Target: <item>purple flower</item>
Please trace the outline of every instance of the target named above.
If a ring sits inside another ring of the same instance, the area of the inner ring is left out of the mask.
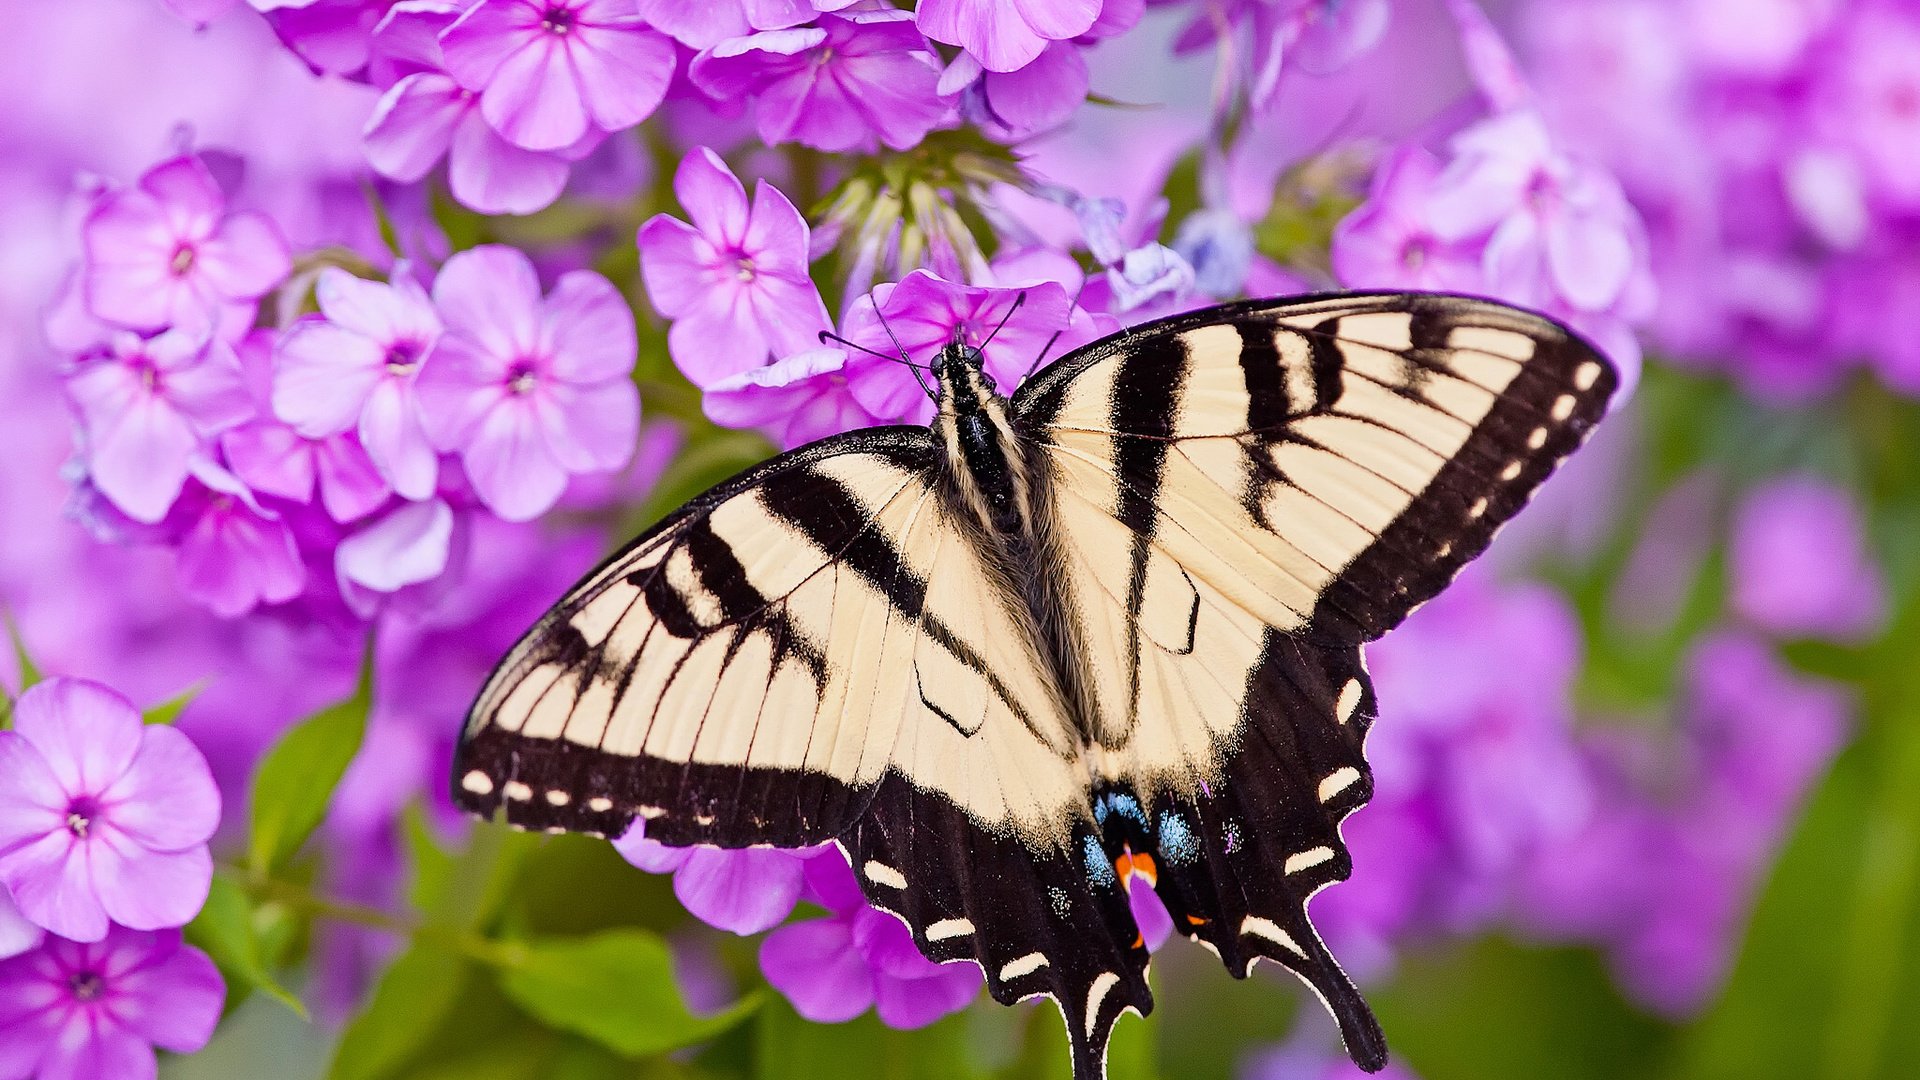
[[[791,923],[772,932],[761,945],[760,966],[769,983],[788,997],[802,1017],[818,1022],[843,1022],[874,1008],[882,1022],[893,1028],[920,1028],[964,1007],[977,997],[983,981],[978,967],[963,962],[937,966],[922,957],[902,921],[865,905],[843,855],[830,849],[806,864],[805,896],[830,910],[830,917]]]
[[[356,611],[370,615],[378,602],[361,594],[361,589],[384,595],[439,578],[449,565],[456,522],[452,509],[444,500],[438,499],[402,504],[340,541],[335,551],[336,572],[344,598]]]
[[[830,327],[826,309],[809,275],[809,232],[806,222],[785,195],[766,181],[758,181],[750,207],[743,185],[716,154],[702,146],[685,156],[675,176],[675,194],[693,224],[659,214],[644,224],[638,234],[643,277],[654,308],[673,321],[667,341],[676,364],[701,388],[765,362],[769,355],[784,356],[818,347],[818,332]]]
[[[1387,0],[1228,0],[1205,7],[1176,41],[1176,51],[1185,52],[1216,41],[1232,64],[1233,76],[1252,107],[1262,110],[1273,102],[1283,73],[1290,66],[1315,74],[1328,74],[1346,65],[1378,43],[1386,31],[1390,10]]]
[[[270,220],[254,212],[228,213],[226,197],[205,164],[195,156],[170,159],[148,171],[133,187],[109,191],[97,200],[83,225],[86,256],[83,287],[88,309],[99,318],[135,329],[156,330],[172,325],[201,334],[210,326],[243,327],[250,323],[256,301],[285,278],[292,265],[286,243]]]
[[[288,601],[299,595],[307,579],[293,531],[279,515],[260,506],[239,479],[210,465],[196,470],[196,480],[170,514],[167,524],[176,537],[177,575],[181,591],[223,618],[236,618],[260,605]]]
[[[1060,126],[1072,117],[1089,94],[1091,75],[1080,48],[1072,42],[1051,42],[1039,57],[1014,72],[987,72],[971,53],[963,53],[945,69],[936,88],[943,96],[965,92],[960,104],[965,117],[995,138],[1017,142]]]
[[[758,31],[784,29],[810,22],[820,12],[838,11],[852,5],[856,0],[707,0],[693,5],[679,0],[639,0],[639,13],[648,24],[695,50],[707,49],[729,38],[740,37]]]
[[[113,333],[105,351],[80,359],[66,380],[67,396],[79,414],[89,474],[96,488],[131,518],[148,523],[160,521],[179,496],[195,459],[204,456],[206,442],[219,432],[250,419],[254,411],[238,363],[228,345],[177,328],[145,340],[127,331]]]
[[[440,449],[459,452],[476,494],[497,515],[516,522],[544,513],[559,497],[569,474],[613,471],[627,462],[635,448],[640,403],[631,375],[637,349],[632,311],[610,282],[589,270],[566,273],[544,300],[532,262],[515,248],[490,245],[459,253],[445,263],[433,288],[448,330],[417,384],[429,432]]]
[[[766,366],[749,369],[709,385],[702,400],[706,417],[726,427],[762,429],[785,450],[831,435],[880,422],[864,409],[850,391],[845,373],[848,356],[843,349],[823,347],[794,354]]]
[[[321,439],[353,431],[381,476],[404,498],[419,500],[433,495],[438,475],[438,457],[424,430],[417,394],[419,375],[432,358],[443,328],[432,302],[404,269],[397,271],[391,284],[365,280],[331,266],[321,272],[315,292],[321,317],[300,321],[279,341],[271,395],[275,414],[308,438]]]
[[[658,107],[673,74],[676,54],[672,41],[641,23],[631,0],[482,0],[441,35],[448,70],[464,86],[479,91],[483,116],[505,139],[528,150],[557,150],[577,143],[593,131],[614,132],[636,125]]]
[[[190,1054],[210,1041],[225,999],[225,984],[209,957],[183,942],[178,930],[141,932],[115,927],[94,944],[49,938],[38,950],[0,962],[0,1076],[59,1080],[151,1080],[158,1073],[154,1047]]]
[[[55,934],[81,941],[100,941],[108,932],[109,920],[136,930],[182,926],[202,907],[211,882],[212,863],[207,844],[218,824],[221,802],[204,758],[184,734],[169,727],[143,725],[139,712],[119,693],[91,681],[56,678],[30,688],[18,699],[13,730],[0,732],[0,876],[24,916]]]
[[[1254,262],[1255,246],[1251,228],[1236,215],[1227,210],[1203,208],[1192,213],[1182,221],[1171,247],[1193,270],[1193,289],[1215,299],[1225,300],[1242,294]]]
[[[634,866],[651,873],[673,873],[675,894],[688,912],[710,925],[741,935],[757,934],[778,925],[790,915],[801,896],[808,861],[821,857],[845,861],[833,848],[799,852],[771,849],[728,850],[710,847],[672,848],[644,838],[644,829],[638,824],[614,843],[617,850]]]
[[[1749,493],[1736,512],[1728,556],[1734,609],[1761,628],[1785,636],[1816,636],[1852,641],[1871,636],[1885,621],[1885,582],[1873,562],[1860,509],[1847,492],[1809,475],[1778,478]]]
[[[1000,72],[1017,70],[1036,59],[1050,42],[1074,38],[1091,30],[1100,14],[1103,0],[921,0],[914,15],[920,29],[929,38],[961,47],[977,58],[986,70]]]
[[[223,433],[219,445],[232,472],[255,492],[301,503],[311,502],[317,490],[322,505],[334,520],[347,523],[367,515],[386,501],[392,491],[352,432],[317,439],[304,436],[290,426],[273,420],[258,420]]]
[[[946,122],[953,110],[938,94],[939,63],[906,11],[881,11],[821,17],[815,26],[762,32],[719,42],[696,59],[690,74],[703,91],[720,100],[753,100],[758,133],[769,144],[796,142],[830,152],[874,151],[882,144],[897,150],[916,146],[930,130]]]
[[[1075,306],[1062,286],[1050,281],[1026,288],[973,287],[949,281],[921,269],[897,284],[883,284],[855,305],[846,324],[846,336],[854,343],[891,355],[897,345],[915,364],[928,365],[939,349],[956,340],[983,350],[983,367],[1004,393],[1010,393],[1043,356],[1053,360],[1098,336],[1099,326],[1086,311]],[[927,423],[935,409],[907,367],[857,353],[848,359],[845,376],[854,399],[872,415],[888,421]]]
[[[1435,229],[1428,213],[1435,181],[1443,166],[1433,154],[1417,144],[1404,144],[1383,161],[1375,173],[1369,198],[1339,223],[1331,240],[1331,262],[1340,283],[1353,288],[1405,288],[1457,292],[1477,289],[1482,281],[1478,245],[1441,237]]]
[[[382,175],[411,184],[424,178],[443,157],[448,161],[447,180],[453,196],[464,205],[484,213],[528,214],[551,204],[565,188],[571,164],[593,150],[604,135],[597,130],[588,132],[576,144],[550,151],[528,150],[504,139],[482,115],[480,96],[446,73],[438,33],[461,14],[457,5],[404,5],[393,10],[381,24],[374,40],[392,54],[388,62],[403,73],[385,92],[365,126],[364,147],[369,161]]]

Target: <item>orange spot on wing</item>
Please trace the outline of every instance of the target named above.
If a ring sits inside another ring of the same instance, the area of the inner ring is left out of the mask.
[[[1209,919],[1189,914],[1186,917],[1188,922],[1194,926],[1200,926],[1205,925],[1211,921]]]

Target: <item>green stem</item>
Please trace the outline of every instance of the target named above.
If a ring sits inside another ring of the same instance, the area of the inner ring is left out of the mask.
[[[431,944],[489,966],[504,968],[516,966],[523,960],[523,952],[519,947],[402,916],[370,906],[319,895],[300,885],[276,879],[258,879],[236,874],[257,901],[275,903],[312,918],[353,924]]]

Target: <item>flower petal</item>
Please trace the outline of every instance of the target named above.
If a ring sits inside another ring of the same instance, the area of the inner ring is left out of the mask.
[[[363,147],[368,161],[380,174],[405,183],[419,182],[446,155],[461,118],[476,107],[472,97],[451,79],[432,71],[411,74],[387,90],[378,102],[363,134]]]
[[[657,108],[665,94],[676,67],[676,50],[668,38],[636,23],[598,27],[575,35],[568,52],[587,110],[595,126],[606,131],[619,131],[640,123]]]
[[[615,471],[631,458],[638,438],[640,407],[637,387],[624,380],[586,388],[555,386],[540,394],[537,406],[549,449],[563,468],[574,473]]]
[[[530,214],[551,204],[562,193],[569,175],[568,161],[551,153],[523,149],[501,138],[477,111],[467,114],[455,129],[449,156],[449,184],[456,200],[481,213]]]
[[[134,1033],[104,1024],[82,1038],[63,1038],[51,1043],[35,1080],[153,1080],[157,1073],[157,1060],[151,1046]]]
[[[370,460],[396,492],[406,499],[419,500],[431,497],[436,489],[439,461],[419,418],[418,405],[405,382],[394,377],[382,380],[368,397],[358,427],[359,438]]]
[[[543,33],[530,44],[509,55],[485,82],[481,97],[481,113],[500,135],[510,142],[530,150],[557,150],[576,142],[589,131],[589,119],[579,78],[568,62],[567,49],[546,39],[551,36]]]
[[[790,852],[768,849],[727,850],[697,847],[675,875],[675,894],[688,911],[710,925],[742,935],[756,934],[780,924],[792,911],[800,896],[804,862]]]
[[[174,728],[162,725],[143,727],[140,747],[127,771],[100,795],[106,819],[141,845],[159,851],[175,851],[209,842],[219,824],[222,799],[203,755],[186,735]]]
[[[385,354],[381,346],[372,339],[319,319],[302,320],[283,336],[275,353],[272,401],[273,413],[307,437],[324,437],[353,429],[368,396],[385,376]]]
[[[533,410],[522,403],[507,401],[488,411],[462,455],[466,470],[480,499],[499,516],[509,521],[529,521],[552,507],[564,489],[567,475],[551,454]]]
[[[206,844],[174,852],[151,851],[113,827],[95,829],[84,849],[99,903],[113,921],[130,929],[151,930],[183,926],[195,916],[205,904],[212,877],[212,859]]]
[[[582,383],[628,378],[633,370],[637,349],[633,313],[616,288],[604,277],[590,271],[573,271],[561,277],[544,304],[544,319],[548,327],[552,372],[566,381]]]
[[[749,218],[749,208],[745,188],[720,157],[702,145],[688,152],[677,169],[674,181],[675,196],[697,229],[720,249],[739,249],[744,242]]]
[[[51,678],[28,689],[16,702],[13,730],[39,750],[52,773],[70,796],[97,796],[126,773],[140,750],[144,728],[138,711],[126,697],[108,687],[86,679]]]
[[[538,340],[541,293],[537,273],[529,258],[516,248],[502,245],[485,245],[452,255],[442,267],[433,287],[433,297],[448,327],[463,331],[481,345],[503,372],[513,359],[532,352]]]
[[[769,983],[789,998],[798,1014],[816,1023],[836,1023],[848,1021],[866,1011],[874,1002],[874,978],[864,958],[853,945],[848,924],[840,918],[810,920],[780,927],[768,935],[760,949],[760,966]]]
[[[436,498],[428,502],[406,503],[342,541],[336,550],[337,568],[343,577],[367,588],[388,593],[438,577],[448,565],[454,524],[453,512],[446,502]]]
[[[262,296],[282,281],[292,269],[291,256],[285,239],[271,219],[260,213],[244,212],[227,216],[215,233],[200,244],[194,263],[194,273],[217,293],[225,298],[251,300]]]
[[[72,835],[63,829],[9,852],[4,863],[5,881],[21,914],[50,933],[74,941],[98,941],[107,933],[108,918],[94,890],[88,868]]]
[[[218,1023],[226,996],[225,984],[213,962],[197,948],[181,944],[160,961],[122,975],[115,980],[116,1014],[126,1027],[149,1042],[176,1053],[193,1053],[208,1044]]]

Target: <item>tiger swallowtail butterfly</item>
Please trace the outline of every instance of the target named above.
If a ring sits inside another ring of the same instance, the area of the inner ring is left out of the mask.
[[[1361,651],[1453,579],[1605,413],[1619,376],[1596,350],[1549,319],[1488,301],[1432,294],[1345,294],[1234,303],[1142,325],[1087,345],[1049,365],[1008,398],[998,394],[974,349],[955,342],[930,365],[941,389],[932,426],[858,429],[780,455],[693,499],[586,576],[505,656],[474,704],[454,760],[454,795],[464,809],[527,828],[618,836],[636,822],[667,845],[839,845],[871,903],[901,918],[931,961],[975,961],[998,1002],[1052,996],[1067,1022],[1076,1080],[1102,1077],[1108,1036],[1121,1011],[1149,1012],[1148,954],[1128,907],[1128,878],[1150,881],[1182,933],[1210,947],[1237,977],[1265,958],[1300,976],[1327,1004],[1360,1067],[1382,1068],[1386,1047],[1374,1015],[1309,922],[1308,899],[1352,870],[1338,827],[1373,791],[1362,744],[1377,707]]]

